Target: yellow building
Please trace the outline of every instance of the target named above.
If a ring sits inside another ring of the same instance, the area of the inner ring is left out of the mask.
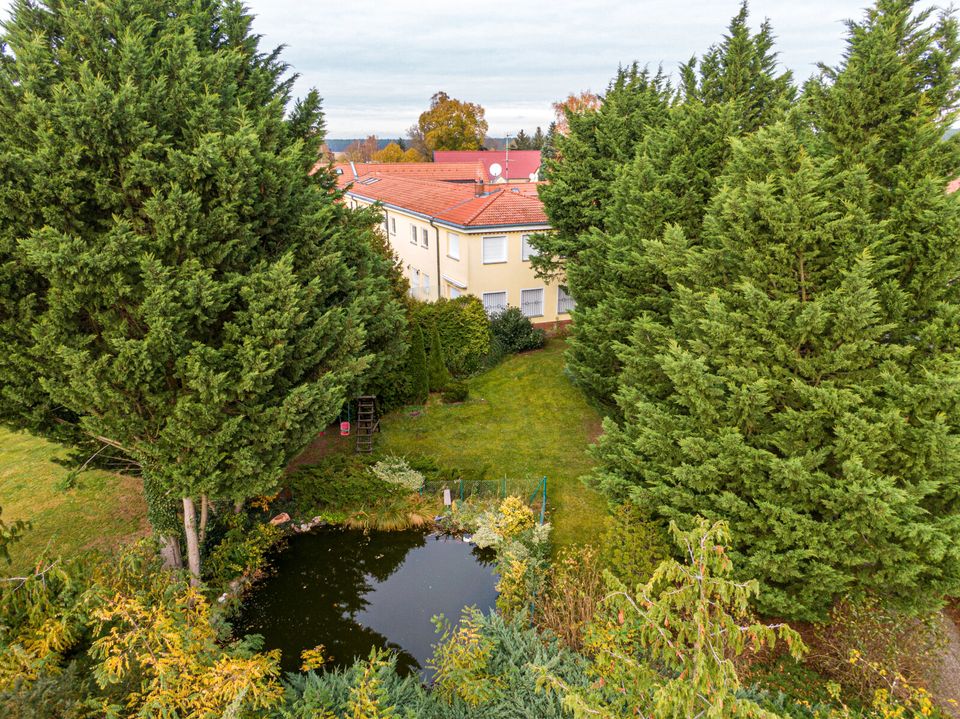
[[[472,294],[481,299],[489,314],[514,305],[537,326],[552,327],[568,321],[574,303],[563,286],[537,278],[529,260],[534,251],[528,244],[529,235],[550,229],[534,183],[495,186],[478,181],[475,164],[464,168],[458,179],[431,180],[430,163],[421,163],[421,173],[408,166],[402,175],[392,174],[389,167],[374,165],[339,165],[341,187],[346,189],[345,201],[353,207],[379,203],[384,213],[384,230],[408,277],[412,296],[426,301]],[[450,178],[449,167],[438,171]]]

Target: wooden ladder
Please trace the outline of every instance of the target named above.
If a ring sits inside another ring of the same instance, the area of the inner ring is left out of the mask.
[[[373,435],[380,430],[375,396],[359,396],[358,401],[357,430],[356,437],[356,453],[371,453],[373,449]]]

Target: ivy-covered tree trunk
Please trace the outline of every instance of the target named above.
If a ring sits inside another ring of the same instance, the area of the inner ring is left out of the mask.
[[[44,406],[67,407],[83,432],[123,448],[142,468],[152,523],[167,543],[167,560],[176,564],[171,506],[203,496],[236,502],[274,490],[286,464],[336,413],[346,397],[383,378],[403,355],[403,309],[391,287],[391,259],[376,248],[375,214],[352,212],[340,203],[334,176],[324,171],[309,176],[324,135],[318,95],[313,91],[285,116],[291,83],[277,52],[263,53],[250,29],[251,17],[236,1],[125,0],[102,5],[71,0],[49,5],[17,4],[2,38],[0,130],[4,196],[14,197],[21,211],[0,214],[0,267],[15,266],[23,276],[16,299],[2,305],[14,321],[0,323],[15,355],[28,359],[42,393],[15,406],[4,399],[3,416],[25,427]],[[200,576],[198,536],[191,537],[195,513],[183,512],[193,578]]]

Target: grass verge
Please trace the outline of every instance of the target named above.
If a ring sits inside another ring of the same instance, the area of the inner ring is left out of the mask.
[[[33,526],[22,539],[11,547],[12,565],[0,564],[0,573],[16,573],[29,568],[36,556],[45,550],[66,556],[87,548],[111,549],[147,534],[146,508],[140,480],[94,469],[80,473],[72,489],[59,489],[71,467],[56,463],[70,456],[69,449],[27,434],[0,428],[0,503],[4,520],[29,520]]]
[[[466,402],[448,406],[433,400],[425,409],[397,411],[382,419],[382,434],[377,438],[378,452],[412,456],[425,454],[453,467],[487,466],[490,478],[536,479],[548,476],[548,505],[557,545],[596,542],[609,519],[603,499],[579,480],[594,465],[586,450],[600,431],[600,418],[564,374],[563,341],[553,340],[542,350],[511,356],[492,370],[469,380],[470,396]]]

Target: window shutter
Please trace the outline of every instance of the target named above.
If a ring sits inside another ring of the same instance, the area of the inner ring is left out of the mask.
[[[566,287],[561,285],[562,286],[558,286],[558,314],[568,313],[576,307],[576,303]]]
[[[506,236],[496,236],[492,237],[483,237],[483,264],[507,262],[507,240]]]
[[[537,289],[529,289],[521,291],[521,310],[524,316],[529,317],[538,317],[543,316],[543,303],[544,291],[542,287]]]
[[[482,299],[484,308],[488,314],[493,314],[505,310],[507,305],[507,292],[501,292],[483,293]]]
[[[452,233],[448,233],[448,254],[451,258],[459,260],[460,258],[460,239],[459,235]]]

